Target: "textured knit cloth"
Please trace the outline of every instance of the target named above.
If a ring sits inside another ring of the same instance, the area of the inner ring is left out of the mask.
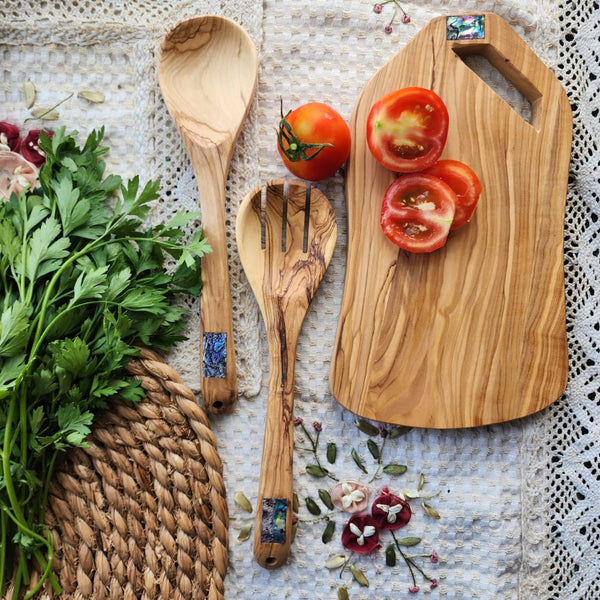
[[[0,119],[31,128],[21,86],[29,79],[36,85],[38,105],[49,107],[74,93],[59,109],[60,120],[46,125],[86,131],[105,125],[109,170],[147,180],[161,177],[163,194],[151,217],[161,222],[182,208],[197,210],[198,191],[189,160],[161,96],[156,74],[157,52],[165,32],[181,18],[199,14],[223,14],[242,24],[256,44],[260,60],[258,88],[232,160],[227,189],[229,252],[240,397],[233,414],[211,418],[223,463],[231,517],[230,563],[225,596],[242,600],[253,598],[331,599],[343,584],[352,599],[405,597],[413,582],[405,562],[386,567],[383,552],[358,558],[352,563],[368,577],[368,588],[352,580],[349,570],[327,569],[324,564],[332,555],[345,554],[339,539],[344,519],[336,516],[338,526],[330,543],[320,541],[324,522],[315,522],[303,500],[334,483],[305,473],[311,453],[296,452],[294,486],[300,500],[298,530],[287,566],[268,572],[253,562],[251,541],[238,541],[238,535],[252,518],[232,500],[238,490],[256,502],[268,379],[267,344],[258,308],[240,265],[234,236],[235,216],[242,197],[258,183],[287,174],[276,151],[274,130],[278,122],[281,97],[287,109],[312,100],[330,103],[347,120],[366,81],[436,15],[493,11],[505,19],[562,81],[573,105],[574,133],[565,227],[565,264],[570,375],[566,394],[543,412],[515,422],[461,431],[414,430],[385,444],[385,460],[409,467],[402,477],[381,474],[370,484],[374,493],[386,486],[398,491],[418,489],[419,472],[426,476],[423,490],[437,495],[425,501],[441,515],[432,519],[416,500],[414,515],[402,535],[423,538],[412,554],[438,553],[439,563],[417,562],[439,583],[430,595],[446,599],[598,600],[600,593],[599,377],[600,268],[599,133],[600,9],[592,0],[564,3],[548,1],[427,1],[402,3],[411,20],[402,24],[399,11],[389,34],[383,30],[395,11],[389,2],[378,15],[371,0],[196,0],[37,2],[4,0],[0,8]],[[331,471],[339,478],[371,480],[372,458],[351,414],[341,409],[329,393],[328,375],[344,281],[347,236],[343,179],[340,173],[319,185],[331,200],[338,219],[339,235],[334,257],[307,316],[299,345],[296,372],[296,416],[303,418],[310,435],[314,421],[321,423],[320,446],[335,442],[339,455]],[[190,338],[166,358],[201,400],[199,381],[199,304],[191,304],[192,316],[187,331]],[[488,81],[519,110],[523,100],[492,72]],[[105,93],[106,102],[92,105],[76,96],[82,88]],[[367,477],[351,456],[352,448],[371,472]],[[429,584],[417,571],[416,581],[424,594]],[[298,430],[298,446],[308,446],[307,435]]]

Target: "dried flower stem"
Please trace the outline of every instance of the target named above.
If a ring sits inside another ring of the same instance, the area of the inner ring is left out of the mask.
[[[409,569],[414,586],[416,583],[415,570],[419,572],[427,581],[432,582],[435,580],[431,577],[413,560],[416,558],[427,558],[431,555],[414,555],[412,556],[408,555],[403,551],[398,539],[397,538],[394,531],[391,531],[392,537],[394,541],[396,547]]]

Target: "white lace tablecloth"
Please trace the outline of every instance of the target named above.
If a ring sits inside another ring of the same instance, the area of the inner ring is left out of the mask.
[[[110,168],[122,174],[162,179],[164,195],[152,218],[161,220],[183,207],[196,209],[196,182],[178,135],[162,101],[156,77],[156,53],[165,30],[182,18],[196,14],[223,14],[239,22],[255,41],[260,57],[258,89],[233,159],[227,194],[231,246],[230,257],[240,398],[233,414],[212,419],[223,461],[232,519],[226,598],[334,599],[339,585],[347,585],[350,598],[404,598],[412,581],[405,566],[386,567],[381,555],[356,562],[370,580],[367,588],[323,566],[329,556],[343,551],[337,537],[326,545],[320,541],[322,526],[307,523],[307,511],[300,509],[301,520],[288,565],[266,572],[252,560],[251,542],[236,540],[246,514],[232,500],[238,490],[255,502],[259,474],[268,371],[264,328],[238,259],[233,231],[237,206],[246,193],[259,182],[286,174],[276,151],[274,129],[278,121],[280,96],[288,108],[313,100],[327,102],[348,119],[360,91],[372,74],[436,15],[492,11],[505,18],[563,82],[573,106],[574,139],[566,214],[565,261],[570,375],[566,395],[541,413],[515,422],[463,431],[413,430],[387,446],[388,460],[409,466],[400,483],[380,476],[373,485],[415,489],[420,471],[426,475],[427,489],[440,492],[431,502],[442,517],[438,521],[417,510],[404,534],[421,537],[423,551],[436,550],[440,563],[426,567],[440,582],[430,594],[449,599],[597,600],[600,596],[599,371],[600,276],[599,143],[600,11],[596,2],[506,1],[427,1],[402,3],[411,20],[405,25],[397,18],[391,34],[383,32],[393,10],[388,4],[378,16],[370,0],[196,0],[37,2],[5,0],[0,7],[0,119],[22,124],[27,116],[21,86],[27,79],[36,83],[39,104],[49,106],[83,88],[104,92],[106,102],[92,105],[74,96],[61,106],[59,123],[82,132],[105,124]],[[322,424],[321,442],[336,441],[339,457],[335,467],[338,477],[362,478],[349,452],[358,444],[354,417],[339,407],[328,391],[328,373],[344,279],[346,240],[345,204],[341,174],[321,184],[336,210],[340,231],[334,258],[305,322],[298,351],[296,415]],[[188,340],[167,358],[193,390],[199,392],[198,305],[193,305]],[[307,456],[296,453],[295,488],[300,498],[315,496],[322,484],[304,472]]]

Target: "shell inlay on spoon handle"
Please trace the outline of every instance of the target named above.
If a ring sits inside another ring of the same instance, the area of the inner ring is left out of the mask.
[[[225,185],[234,146],[246,116],[256,86],[258,63],[256,48],[247,33],[235,22],[219,16],[200,16],[181,21],[165,36],[161,48],[158,67],[159,82],[167,107],[175,122],[191,161],[197,179],[203,231],[213,249],[202,261],[201,328],[201,361],[202,395],[205,407],[212,413],[230,412],[237,398],[237,379],[233,338],[232,312],[228,265],[225,206]]]

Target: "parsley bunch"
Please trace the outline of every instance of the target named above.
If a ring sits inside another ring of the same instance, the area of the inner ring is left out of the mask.
[[[39,143],[47,158],[39,173],[39,185],[0,205],[0,595],[12,577],[17,598],[21,587],[29,586],[29,560],[35,560],[43,573],[40,581],[25,597],[33,597],[48,577],[56,591],[61,590],[51,571],[53,549],[52,536],[43,523],[50,481],[58,460],[70,446],[84,446],[95,412],[106,407],[115,396],[134,401],[144,396],[141,386],[123,371],[140,344],[166,350],[183,338],[184,311],[173,302],[178,293],[201,293],[200,260],[210,248],[200,232],[184,243],[182,230],[197,214],[179,213],[167,224],[148,228],[143,226],[152,202],[158,198],[159,182],[149,182],[141,188],[138,176],[125,183],[118,175],[105,176],[103,129],[91,132],[82,148],[77,145],[75,132],[68,134],[62,127],[51,137],[41,134]]]

